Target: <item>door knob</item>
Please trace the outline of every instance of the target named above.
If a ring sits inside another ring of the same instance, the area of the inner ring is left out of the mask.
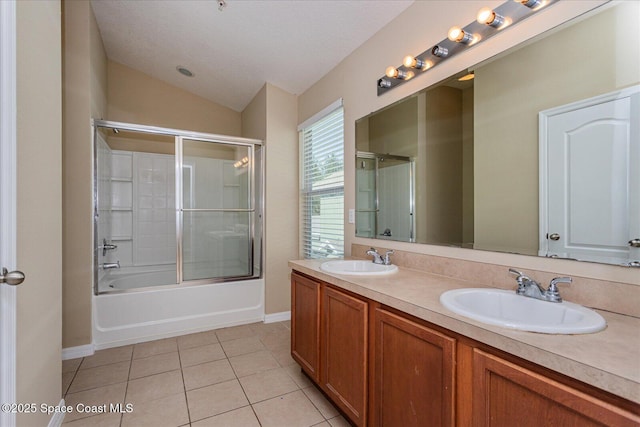
[[[6,268],[2,268],[2,275],[0,275],[0,283],[5,283],[13,286],[21,284],[24,281],[25,277],[24,273],[20,271],[15,271],[9,272]]]
[[[634,247],[640,248],[640,238],[635,238],[637,239],[633,239],[628,242],[629,246]]]
[[[556,241],[560,239],[560,235],[557,233],[553,233],[549,235],[548,234],[548,238],[552,240]]]

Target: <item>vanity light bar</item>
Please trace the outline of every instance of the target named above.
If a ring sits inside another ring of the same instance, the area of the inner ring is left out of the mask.
[[[491,37],[501,30],[525,19],[559,0],[509,0],[494,9],[484,8],[478,12],[477,19],[464,27],[452,27],[449,32],[448,37],[416,56],[406,56],[401,66],[387,68],[387,72],[377,82],[377,95],[379,96],[423,73],[445,60],[478,43]]]

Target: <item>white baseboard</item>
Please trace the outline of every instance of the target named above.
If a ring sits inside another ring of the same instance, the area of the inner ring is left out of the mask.
[[[62,424],[64,420],[65,414],[64,412],[55,412],[50,420],[49,424],[48,422],[48,427],[60,427]],[[65,406],[65,402],[62,398],[58,405],[59,408],[63,408]]]
[[[291,311],[287,311],[285,312],[281,312],[277,313],[267,314],[264,317],[264,323],[271,323],[283,321],[291,320]]]
[[[66,360],[90,356],[94,354],[95,348],[94,344],[85,345],[67,348],[62,348],[62,360]]]

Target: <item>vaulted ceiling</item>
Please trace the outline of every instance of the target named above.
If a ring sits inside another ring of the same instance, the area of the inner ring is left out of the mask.
[[[413,3],[413,0],[226,0],[226,6],[220,9],[218,0],[91,0],[108,58],[237,111],[242,111],[264,84],[268,82],[294,94],[301,94],[358,47]],[[185,77],[176,70],[176,66],[185,66],[195,77]]]

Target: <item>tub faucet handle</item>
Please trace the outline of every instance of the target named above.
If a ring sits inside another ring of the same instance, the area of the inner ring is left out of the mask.
[[[117,249],[117,245],[108,243],[106,239],[107,238],[103,238],[102,245],[100,245],[98,249],[102,249],[103,256],[106,256],[107,251],[109,250],[113,250]]]

